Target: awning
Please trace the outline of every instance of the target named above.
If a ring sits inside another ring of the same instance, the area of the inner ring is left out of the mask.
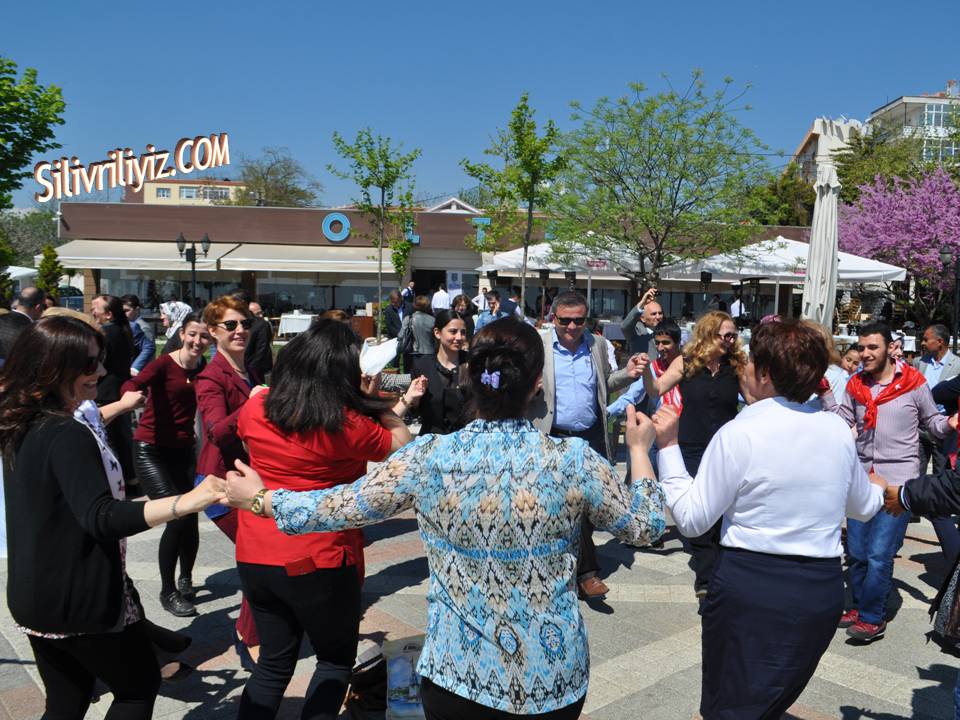
[[[226,270],[331,273],[376,273],[378,268],[377,257],[378,249],[373,247],[279,245],[257,244],[244,244],[221,259],[220,267]],[[383,248],[383,273],[395,275],[389,248]]]
[[[60,263],[67,269],[114,269],[180,271],[189,270],[191,265],[179,255],[175,242],[114,241],[73,240],[56,248]],[[217,260],[238,246],[234,243],[213,243],[205,258],[198,242],[196,268],[198,272],[217,271]],[[37,255],[35,261],[38,267],[43,256]]]

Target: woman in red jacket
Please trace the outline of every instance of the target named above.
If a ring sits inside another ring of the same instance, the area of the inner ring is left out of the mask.
[[[203,320],[217,347],[217,353],[196,380],[197,403],[200,411],[203,435],[201,452],[197,464],[197,477],[202,479],[207,473],[220,477],[233,468],[235,459],[247,461],[248,457],[237,434],[237,420],[239,412],[249,397],[262,389],[262,379],[255,369],[245,364],[244,355],[252,319],[247,303],[233,296],[222,296],[209,303],[203,311]],[[235,647],[245,668],[252,670],[254,661],[249,650],[260,645],[255,624],[245,597],[243,598],[236,626]],[[237,510],[214,506],[206,513],[228,537],[235,542],[237,530]]]
[[[125,382],[120,391],[140,390],[147,393],[147,403],[134,437],[134,461],[138,480],[150,499],[169,497],[188,491],[193,487],[195,476],[195,419],[197,407],[195,382],[204,362],[204,354],[212,341],[199,314],[191,313],[184,318],[179,330],[180,347],[160,356],[146,365],[140,373]],[[158,553],[161,582],[160,604],[168,612],[180,618],[196,614],[191,574],[199,546],[197,515],[188,516],[168,522],[161,537]],[[180,577],[174,580],[178,558],[180,562]]]

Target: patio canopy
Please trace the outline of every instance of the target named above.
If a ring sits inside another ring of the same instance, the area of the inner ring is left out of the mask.
[[[705,259],[684,261],[661,268],[661,278],[667,280],[699,280],[701,271],[711,272],[713,282],[736,282],[749,278],[758,278],[779,283],[801,284],[806,276],[805,268],[809,251],[809,244],[780,237],[750,245],[733,252],[716,255]],[[843,252],[839,252],[838,273],[838,283],[847,283],[899,281],[906,279],[906,269]]]

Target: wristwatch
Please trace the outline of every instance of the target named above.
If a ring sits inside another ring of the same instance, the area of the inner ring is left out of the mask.
[[[251,502],[250,510],[256,515],[261,517],[265,517],[265,506],[264,499],[267,492],[267,488],[261,488],[254,496]]]

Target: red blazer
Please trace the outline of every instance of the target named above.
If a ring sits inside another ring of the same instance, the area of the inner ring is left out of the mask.
[[[197,473],[203,475],[212,474],[223,478],[227,471],[234,469],[234,461],[239,458],[247,463],[248,457],[237,434],[237,418],[250,393],[250,388],[230,365],[223,353],[218,352],[207,366],[198,376],[196,382],[196,395],[204,435],[203,444],[197,464]],[[261,384],[262,379],[255,369],[246,364],[246,370],[253,385]]]

